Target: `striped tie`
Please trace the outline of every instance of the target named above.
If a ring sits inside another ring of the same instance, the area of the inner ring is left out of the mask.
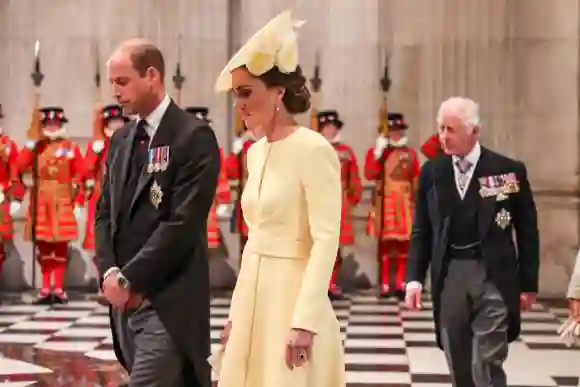
[[[462,158],[457,161],[456,160],[456,165],[459,171],[458,182],[459,187],[462,193],[464,191],[467,184],[468,178],[468,173],[472,167],[472,163],[464,158]]]

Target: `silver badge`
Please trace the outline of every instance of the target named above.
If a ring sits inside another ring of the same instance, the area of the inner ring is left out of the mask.
[[[511,216],[509,212],[503,208],[497,214],[495,219],[496,223],[502,230],[509,226],[511,222]]]
[[[150,192],[150,198],[151,202],[156,209],[158,209],[162,201],[163,195],[161,188],[156,181],[154,181],[151,187]]]

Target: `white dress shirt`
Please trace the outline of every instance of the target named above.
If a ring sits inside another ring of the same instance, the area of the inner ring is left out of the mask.
[[[471,165],[470,169],[466,173],[467,179],[463,190],[461,190],[459,180],[459,176],[461,173],[457,165],[457,163],[461,158],[457,156],[452,156],[453,166],[456,185],[459,194],[462,200],[464,198],[471,181],[477,164],[481,154],[481,147],[478,141],[471,151],[463,158],[468,161],[469,161]]]
[[[471,163],[471,167],[466,173],[467,177],[465,185],[463,190],[461,190],[459,180],[460,171],[457,165],[457,163],[461,158],[457,156],[452,156],[452,160],[455,179],[456,187],[461,199],[463,199],[471,181],[477,164],[481,155],[481,147],[478,141],[471,151],[463,158]],[[413,289],[422,289],[422,284],[417,281],[410,281],[406,286],[406,290]]]
[[[146,124],[145,129],[150,139],[150,144],[159,126],[164,115],[168,108],[171,101],[170,97],[166,94],[164,98],[161,102],[145,119]],[[143,118],[137,115],[137,122]]]

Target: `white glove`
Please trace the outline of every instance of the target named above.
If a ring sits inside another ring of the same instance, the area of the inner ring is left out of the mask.
[[[19,202],[14,201],[10,203],[10,215],[13,216],[19,211],[21,207],[21,203]]]
[[[388,138],[387,138],[383,136],[378,136],[375,143],[374,150],[374,155],[376,160],[380,159],[389,143]]]
[[[81,207],[75,207],[74,212],[75,217],[77,221],[80,221],[82,218],[83,213],[84,209]]]
[[[36,145],[36,141],[34,140],[28,140],[27,142],[26,140],[25,146],[27,149],[32,150],[34,149]]]
[[[227,213],[229,209],[229,205],[227,204],[218,204],[216,207],[216,213],[218,216],[219,217],[225,216]]]
[[[232,146],[232,153],[236,155],[238,155],[243,149],[243,145],[244,143],[243,139],[238,137],[233,143]]]
[[[100,154],[104,148],[105,146],[104,141],[102,140],[95,140],[92,145],[92,149],[96,154]]]

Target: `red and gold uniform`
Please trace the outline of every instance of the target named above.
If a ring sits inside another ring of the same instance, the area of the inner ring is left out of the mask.
[[[343,195],[341,216],[340,245],[329,285],[329,296],[333,298],[341,296],[341,290],[337,283],[338,274],[342,261],[341,247],[350,246],[354,245],[354,235],[352,215],[352,208],[356,206],[360,202],[362,191],[362,187],[357,160],[352,148],[340,140],[340,131],[343,127],[343,123],[340,118],[338,112],[334,110],[321,111],[317,115],[318,121],[317,126],[321,134],[330,141],[337,153],[341,164],[341,176]]]
[[[438,134],[433,134],[429,139],[424,142],[420,149],[422,154],[428,159],[433,159],[439,156],[444,154],[439,138]]]
[[[82,246],[86,250],[94,252],[95,248],[95,242],[94,227],[97,203],[101,193],[101,186],[104,170],[104,165],[109,147],[109,141],[114,132],[128,122],[128,118],[124,116],[121,106],[117,105],[110,105],[98,109],[95,114],[95,120],[93,124],[93,139],[88,143],[85,155],[85,164],[83,180],[87,201],[86,228]],[[103,303],[106,301],[100,293],[99,303]],[[93,255],[93,263],[96,258]]]
[[[375,203],[369,214],[367,229],[368,234],[379,238],[379,251],[381,272],[380,279],[380,295],[385,295],[394,290],[400,297],[404,292],[405,286],[404,282],[415,206],[415,195],[420,168],[416,151],[406,145],[406,138],[403,133],[408,127],[402,114],[398,113],[389,113],[388,118],[390,135],[388,140],[384,137],[379,137],[375,146],[367,152],[364,171],[366,180],[376,181]],[[395,263],[395,286],[390,288],[391,262]]]
[[[226,160],[226,173],[229,181],[238,181],[240,189],[235,203],[234,212],[231,225],[231,232],[236,233],[241,235],[242,244],[241,249],[247,240],[248,232],[248,228],[243,218],[241,203],[241,193],[246,182],[248,173],[247,168],[246,159],[248,151],[255,141],[250,132],[246,131],[235,140],[232,146],[232,150]]]
[[[2,110],[2,106],[0,103],[0,276],[7,256],[5,242],[13,239],[13,216],[20,208],[25,193],[25,189],[20,180],[17,167],[18,151],[16,144],[9,137],[5,135],[1,125],[1,121],[4,117]]]
[[[223,241],[222,239],[219,222],[219,218],[225,211],[227,205],[231,203],[231,195],[228,177],[226,171],[225,160],[222,149],[220,148],[221,169],[219,175],[215,198],[209,213],[207,226],[208,238],[208,247],[211,249],[215,249],[219,247]]]
[[[226,206],[231,202],[231,196],[228,178],[226,171],[225,159],[221,147],[220,150],[220,163],[221,167],[214,201],[208,215],[207,228],[208,247],[211,249],[215,249],[219,248],[222,242],[222,236],[219,223],[219,216],[223,214],[227,208]],[[209,115],[209,111],[208,107],[197,106],[184,109],[198,118],[207,122],[211,122],[208,116]]]
[[[20,174],[32,173],[35,155],[38,161],[37,175],[33,177],[33,190],[36,190],[35,227],[37,243],[36,248],[42,274],[42,287],[38,298],[38,303],[67,302],[67,296],[63,289],[64,278],[68,259],[68,244],[78,238],[78,229],[77,225],[78,209],[85,203],[81,187],[84,167],[82,155],[77,145],[66,138],[66,130],[63,125],[68,122],[62,108],[41,108],[42,140],[29,140],[19,154],[17,165]],[[32,200],[26,216],[25,239],[31,240],[33,221],[31,216]]]

